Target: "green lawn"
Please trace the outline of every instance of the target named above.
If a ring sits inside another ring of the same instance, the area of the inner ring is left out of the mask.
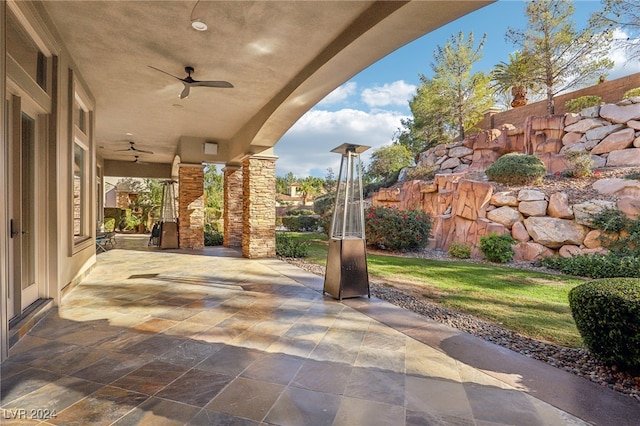
[[[500,324],[504,327],[533,338],[572,347],[580,346],[581,340],[570,312],[567,296],[570,289],[583,281],[577,278],[522,270],[491,264],[421,259],[387,255],[367,254],[369,275],[373,281],[396,287],[411,286],[415,294],[420,295],[443,306]],[[306,241],[311,245],[307,261],[325,265],[327,249],[326,236],[318,233],[290,233],[294,238]]]

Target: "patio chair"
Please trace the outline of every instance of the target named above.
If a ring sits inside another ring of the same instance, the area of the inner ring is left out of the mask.
[[[96,244],[96,255],[100,252],[105,252],[107,251],[106,244],[106,240],[107,236],[108,235],[105,234],[101,235],[97,235],[95,240]]]

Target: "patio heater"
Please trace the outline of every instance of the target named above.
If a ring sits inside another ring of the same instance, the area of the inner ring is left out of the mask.
[[[335,205],[332,218],[323,292],[339,300],[346,298],[364,296],[370,296],[366,256],[362,180],[362,168],[359,155],[370,147],[345,143],[330,151],[343,155],[339,173]]]
[[[174,181],[165,181],[163,187],[161,211],[160,238],[159,244],[160,248],[179,248],[178,235],[178,227],[175,203],[175,198]]]

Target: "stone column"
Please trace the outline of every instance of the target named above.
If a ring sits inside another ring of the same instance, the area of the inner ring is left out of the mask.
[[[223,245],[226,247],[238,247],[242,246],[243,219],[243,173],[240,167],[227,166],[223,169],[224,177],[224,207],[223,214],[224,228],[223,232],[224,238]]]
[[[204,249],[204,166],[200,164],[180,164],[179,169],[178,213],[179,223],[179,248]]]
[[[275,178],[275,162],[278,157],[256,155],[245,159],[242,164],[243,184],[243,216],[242,253],[245,258],[262,258],[275,257],[276,253],[275,246],[275,228],[276,212],[275,195],[276,191]]]

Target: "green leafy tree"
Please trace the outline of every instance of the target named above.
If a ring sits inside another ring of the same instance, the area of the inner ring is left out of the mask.
[[[290,194],[290,186],[298,180],[292,172],[288,172],[284,177],[276,177],[276,192],[280,194]]]
[[[216,166],[212,164],[207,164],[204,169],[204,181],[205,205],[207,212],[208,220],[212,220],[219,219],[222,215],[224,203],[224,178],[223,174],[218,172]]]
[[[337,178],[332,168],[330,167],[326,169],[327,171],[323,183],[323,188],[326,194],[327,193],[332,193],[336,191],[337,185]]]
[[[303,206],[306,202],[309,197],[314,197],[322,192],[324,182],[322,178],[315,177],[309,176],[299,181],[299,189],[301,193]]]
[[[535,88],[535,84],[533,77],[531,60],[530,56],[519,51],[516,51],[509,54],[509,58],[508,62],[502,61],[495,65],[491,73],[491,87],[497,91],[499,95],[510,94],[515,97],[517,93],[522,93],[526,100],[526,96],[528,91]]]
[[[615,45],[625,50],[628,60],[635,60],[640,59],[640,45],[638,42],[640,35],[640,3],[636,0],[602,0],[603,6],[602,10],[594,13],[590,20],[590,25],[602,31],[611,31],[615,28],[618,28],[625,33],[625,37],[619,37],[614,40]]]
[[[390,175],[405,167],[413,165],[413,159],[410,151],[405,146],[394,143],[395,144],[386,145],[374,150],[370,158],[370,162],[366,170],[365,175],[366,180],[370,182],[376,182],[385,180]]]
[[[451,142],[455,136],[442,111],[446,108],[445,101],[441,96],[442,91],[435,82],[420,74],[421,84],[418,88],[415,96],[410,100],[409,105],[413,117],[401,120],[402,127],[395,136],[395,142],[407,148],[414,158],[430,147],[438,144]]]
[[[482,112],[494,104],[492,95],[489,89],[490,77],[483,72],[473,72],[473,65],[482,58],[482,51],[486,38],[486,33],[476,47],[472,31],[467,38],[462,31],[456,35],[452,35],[443,46],[438,46],[434,54],[434,60],[431,65],[434,72],[432,88],[439,92],[441,100],[447,100],[440,104],[441,112],[452,129],[456,129],[460,139],[464,139],[466,130],[470,129],[482,119]]]
[[[595,31],[589,27],[579,31],[575,27],[572,17],[574,11],[573,2],[569,0],[532,0],[527,3],[526,10],[528,21],[526,29],[522,30],[509,28],[506,37],[530,57],[531,75],[534,83],[545,89],[547,101],[547,113],[554,114],[554,98],[558,93],[592,84],[613,67],[613,63],[607,56],[611,46],[612,33],[608,31]]]

